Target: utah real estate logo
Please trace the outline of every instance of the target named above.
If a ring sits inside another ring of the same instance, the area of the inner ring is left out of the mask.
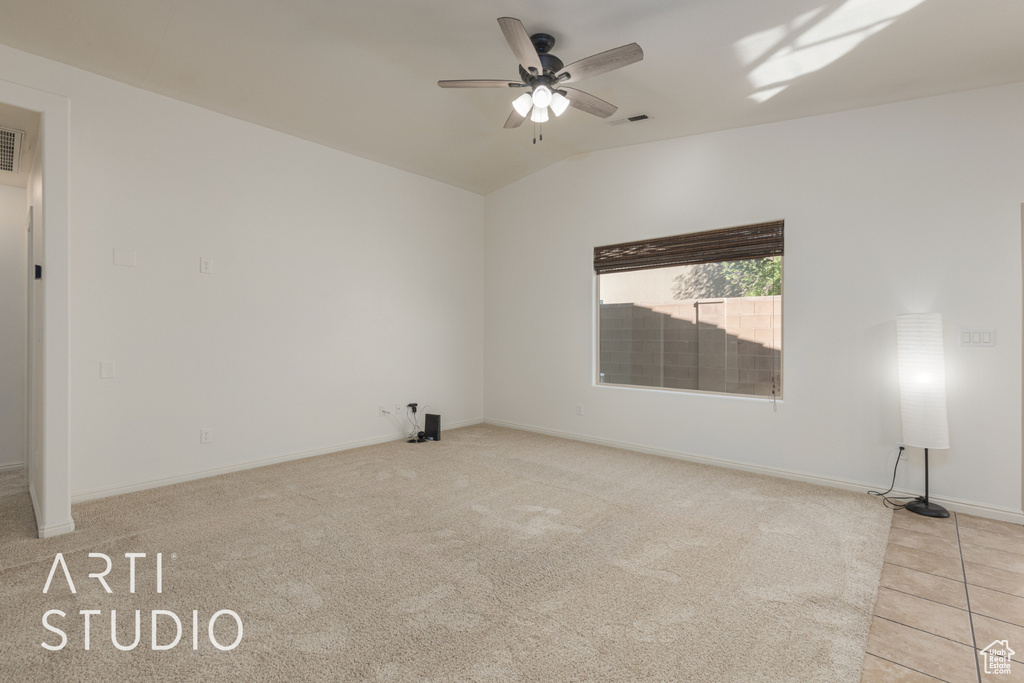
[[[1010,648],[1008,640],[996,640],[980,652],[985,661],[984,674],[1010,674],[1011,658],[1016,653]]]

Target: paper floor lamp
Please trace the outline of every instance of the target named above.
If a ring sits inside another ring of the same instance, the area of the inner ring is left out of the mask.
[[[906,509],[919,514],[932,517],[949,517],[948,510],[928,499],[928,449],[949,449],[942,325],[941,315],[936,313],[926,314],[908,314],[897,316],[897,346],[901,411],[904,445],[923,448],[925,456],[925,495],[907,504]]]

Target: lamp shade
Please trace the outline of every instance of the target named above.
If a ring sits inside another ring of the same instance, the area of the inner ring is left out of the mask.
[[[897,316],[897,347],[900,397],[904,445],[932,449],[949,449],[942,325],[941,315],[936,313],[924,314],[908,314]]]
[[[559,92],[553,92],[550,107],[555,116],[560,116],[567,109],[570,104],[569,100]]]
[[[524,93],[513,101],[513,107],[518,114],[523,117],[527,116],[533,106],[533,101],[531,93]]]
[[[533,105],[538,108],[546,108],[550,105],[552,98],[552,91],[547,87],[543,85],[540,85],[533,90],[532,97]]]

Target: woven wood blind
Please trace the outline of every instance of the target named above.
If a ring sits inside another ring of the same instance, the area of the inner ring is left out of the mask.
[[[784,220],[764,223],[598,247],[594,248],[594,269],[598,274],[672,266],[763,258],[783,255],[783,236]]]

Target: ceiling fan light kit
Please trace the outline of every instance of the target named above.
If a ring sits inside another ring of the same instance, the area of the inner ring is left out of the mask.
[[[555,92],[552,96],[550,107],[552,112],[556,117],[561,115],[567,109],[570,104],[569,100],[560,92]]]
[[[532,93],[524,93],[513,101],[513,107],[515,111],[519,113],[520,116],[524,117],[528,115],[533,105]]]
[[[538,108],[545,109],[550,105],[552,97],[552,92],[546,85],[539,85],[533,90],[532,99],[534,107]]]
[[[501,80],[438,80],[438,85],[443,88],[530,88],[529,92],[520,95],[512,102],[513,110],[504,124],[504,128],[517,128],[529,117],[535,124],[549,121],[549,109],[557,118],[570,106],[601,118],[608,118],[617,110],[616,106],[584,91],[562,86],[562,84],[605,73],[642,60],[643,52],[639,45],[632,43],[579,60],[566,67],[560,59],[549,52],[556,42],[553,36],[543,33],[529,35],[520,20],[504,16],[497,20],[507,41],[518,61],[521,82]]]

